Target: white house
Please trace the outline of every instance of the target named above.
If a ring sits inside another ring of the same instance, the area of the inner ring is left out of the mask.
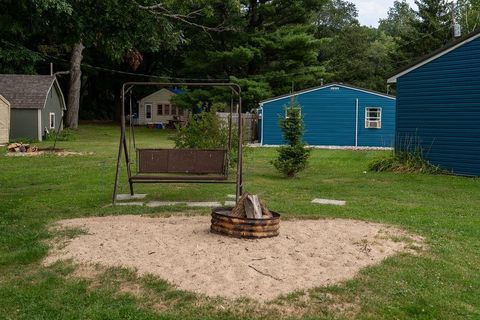
[[[139,110],[138,115],[138,124],[141,125],[162,123],[162,124],[166,125],[173,122],[185,122],[188,116],[188,111],[176,106],[171,102],[171,98],[181,92],[177,90],[169,90],[164,88],[141,99],[138,103]]]

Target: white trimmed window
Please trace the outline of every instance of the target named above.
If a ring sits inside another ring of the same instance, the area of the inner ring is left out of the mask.
[[[288,110],[291,109],[291,107],[286,107],[285,110],[285,119],[286,119],[290,118],[288,116]],[[293,108],[294,109],[299,110],[299,115],[302,116],[302,108]]]
[[[152,119],[152,104],[145,104],[145,119],[150,120]]]
[[[56,124],[55,113],[49,113],[49,129],[54,129],[56,128]]]
[[[382,108],[378,107],[367,107],[365,110],[365,128],[378,129],[382,128]]]

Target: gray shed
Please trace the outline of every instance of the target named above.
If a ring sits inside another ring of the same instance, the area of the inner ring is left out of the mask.
[[[45,75],[22,75],[0,74],[0,94],[4,96],[10,103],[11,107],[10,128],[10,140],[25,138],[41,141],[47,132],[52,132],[58,129],[63,129],[62,119],[66,106],[63,94],[59,84],[55,76]]]
[[[10,120],[10,104],[1,94],[0,97],[0,144],[5,144],[9,142]]]

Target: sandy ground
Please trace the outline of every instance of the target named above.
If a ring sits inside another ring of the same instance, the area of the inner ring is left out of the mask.
[[[249,297],[259,300],[268,300],[293,291],[331,284],[353,278],[361,268],[378,263],[387,257],[406,250],[414,243],[420,246],[421,238],[410,236],[405,232],[385,225],[351,220],[298,220],[281,222],[280,237],[258,240],[235,239],[209,233],[210,217],[185,217],[155,218],[136,216],[115,216],[112,217],[87,218],[59,221],[58,228],[82,228],[89,233],[75,238],[60,248],[53,249],[45,261],[47,265],[59,260],[71,259],[75,262],[85,264],[101,264],[107,266],[122,266],[135,269],[141,274],[155,274],[182,289],[213,296],[221,296],[229,298]],[[405,242],[399,241],[397,237],[410,238]]]
[[[34,152],[26,153],[28,152],[22,153],[18,152],[8,152],[7,151],[6,156],[17,157],[23,157],[21,156],[28,157],[32,157],[44,155],[55,155],[60,157],[71,156],[75,156],[92,155],[93,153],[94,152],[82,153],[84,152],[63,151],[58,152],[46,151],[36,151],[38,152]]]

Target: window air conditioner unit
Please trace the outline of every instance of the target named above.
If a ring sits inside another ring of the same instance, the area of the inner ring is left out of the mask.
[[[367,121],[366,126],[368,128],[373,128],[377,129],[381,128],[381,122],[379,121]]]

